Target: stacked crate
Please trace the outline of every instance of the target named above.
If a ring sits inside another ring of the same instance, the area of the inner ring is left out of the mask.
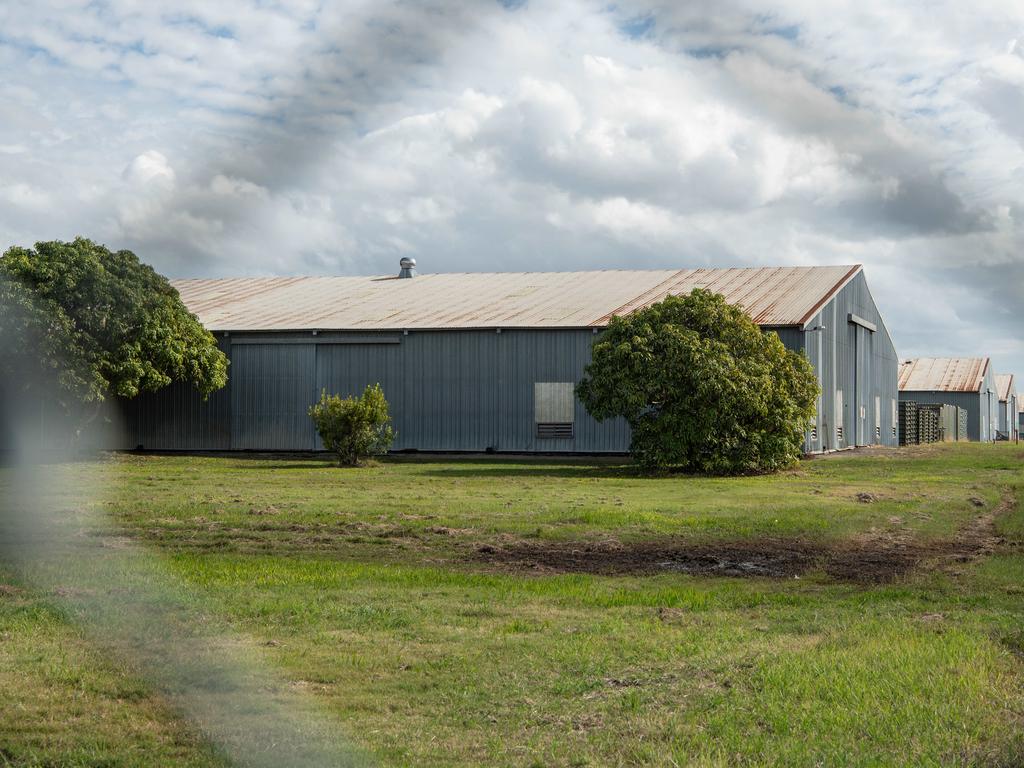
[[[967,410],[955,406],[943,404],[921,404],[911,401],[901,401],[899,405],[899,445],[914,445],[967,439]]]
[[[940,413],[937,409],[929,408],[919,408],[917,421],[918,433],[918,440],[920,444],[925,444],[937,442],[941,439],[940,430]]]
[[[958,407],[946,404],[926,404],[918,406],[919,414],[918,418],[919,440],[922,443],[939,441],[946,442],[956,441],[959,435],[958,428]],[[933,416],[937,426],[934,432],[931,427]]]
[[[910,401],[901,401],[899,404],[899,441],[900,445],[913,445],[918,443],[917,418],[917,403]]]

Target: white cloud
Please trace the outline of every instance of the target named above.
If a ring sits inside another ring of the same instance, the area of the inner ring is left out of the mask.
[[[153,185],[168,188],[174,187],[176,175],[167,158],[161,153],[155,150],[148,150],[134,158],[124,171],[124,177],[132,183],[142,185]]]
[[[14,180],[0,190],[0,240],[21,243],[82,233],[133,250],[169,274],[390,273],[401,254],[417,255],[423,270],[516,269],[863,262],[902,354],[977,352],[983,336],[1003,368],[1024,365],[1018,329],[1024,278],[1024,54],[1018,40],[1024,25],[1024,9],[1017,2],[858,2],[781,0],[768,12],[755,0],[599,3],[595,0],[537,0],[511,10],[489,3],[256,2],[183,0],[172,8],[126,0],[51,4],[14,0],[1,5],[0,178]],[[907,302],[904,286],[926,280],[929,302]]]
[[[254,198],[265,201],[269,196],[269,192],[266,188],[245,179],[236,178],[218,174],[210,181],[210,189],[215,195],[240,198]]]
[[[9,183],[0,179],[0,198],[13,206],[23,209],[30,209],[43,212],[52,202],[51,198],[45,191],[27,184],[18,182],[14,183]]]

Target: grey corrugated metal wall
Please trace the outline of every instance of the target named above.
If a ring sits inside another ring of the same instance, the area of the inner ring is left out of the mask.
[[[318,346],[313,344],[242,343],[232,342],[231,431],[232,448],[237,450],[266,449],[307,450],[314,448],[315,430],[307,411],[316,398],[316,365]]]
[[[461,330],[397,333],[235,333],[217,338],[231,358],[230,385],[204,402],[185,387],[176,386],[133,402],[134,445],[157,450],[314,450],[322,447],[306,411],[323,390],[344,395],[359,393],[367,384],[380,383],[389,402],[397,435],[395,450],[541,452],[626,452],[631,436],[623,419],[598,424],[576,401],[574,439],[537,439],[534,412],[534,383],[580,381],[596,335],[590,330]],[[808,325],[825,327],[825,331],[775,330],[788,348],[805,351],[818,372],[823,392],[814,435],[809,429],[805,446],[809,452],[860,444],[896,445],[890,403],[896,400],[897,357],[863,279],[859,274]],[[843,389],[844,435],[835,439],[836,391]],[[878,325],[875,334],[847,322],[850,312]],[[853,416],[865,408],[858,437]],[[875,438],[876,418],[882,434]]]
[[[179,382],[154,393],[144,393],[122,404],[122,408],[129,432],[127,448],[133,448],[140,445],[165,450],[231,450],[231,384],[203,400],[193,387]],[[217,341],[221,350],[230,357],[231,349],[230,339],[219,337]],[[233,377],[234,371],[229,369],[229,376]]]
[[[987,423],[983,423],[983,433],[982,440],[996,440],[996,428],[998,424],[998,393],[995,381],[995,373],[989,365],[982,388],[982,400],[983,406],[987,413]]]
[[[1017,417],[1020,401],[1019,396],[1016,392],[1012,394],[1010,401],[1007,422],[1012,434],[1010,436],[1011,439],[1016,439],[1019,435],[1019,430],[1017,422]]]
[[[1014,440],[1018,432],[1017,416],[1018,412],[1018,398],[1016,394],[1012,392],[1009,394],[1008,401],[999,401],[998,429],[1007,435],[1008,439]]]
[[[231,334],[225,347],[231,357],[230,386],[205,403],[185,388],[174,387],[140,399],[132,406],[135,428],[133,444],[156,450],[309,450],[322,448],[306,411],[323,390],[344,395],[361,392],[367,384],[380,383],[390,404],[397,436],[395,450],[547,452],[625,452],[629,446],[629,428],[621,419],[599,424],[576,402],[574,439],[537,439],[534,420],[534,382],[578,382],[590,357],[592,330],[494,330],[413,332],[407,335],[354,333],[289,334]]]
[[[791,329],[779,335],[787,345],[795,349],[796,334],[804,335],[803,347],[818,374],[822,392],[814,430],[808,432],[805,448],[810,452],[838,449],[860,445],[898,446],[897,423],[894,412],[898,396],[898,378],[899,360],[885,325],[870,293],[863,273],[859,273],[807,323],[808,330],[801,332]],[[874,332],[849,320],[852,314],[876,326]]]

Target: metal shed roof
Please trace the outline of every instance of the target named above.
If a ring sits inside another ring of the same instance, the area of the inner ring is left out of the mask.
[[[172,281],[187,306],[210,330],[233,331],[327,330],[400,330],[498,328],[572,328],[605,326],[613,315],[622,315],[700,286],[724,295],[728,301],[743,306],[758,324],[770,326],[803,326],[840,289],[861,270],[861,266],[826,266],[822,267],[662,270],[613,270],[580,272],[468,273],[425,274],[408,280],[389,276],[196,279]]]
[[[989,358],[918,358],[901,363],[899,374],[899,388],[900,392],[909,391],[981,392],[989,365]]]
[[[1015,394],[1014,379],[1013,374],[999,374],[995,376],[996,389],[1000,401],[1007,401],[1012,394]]]

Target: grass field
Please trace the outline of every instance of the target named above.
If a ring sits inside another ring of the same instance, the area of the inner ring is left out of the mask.
[[[253,655],[379,764],[389,766],[781,766],[1018,766],[1024,760],[1024,446],[949,445],[812,460],[781,476],[728,479],[636,477],[628,466],[609,461],[404,459],[348,471],[311,458],[122,456],[59,468],[63,512],[101,552],[139,544],[149,560],[178,583],[192,612],[233,632]],[[33,578],[33,570],[0,569],[0,766],[223,765],[223,754],[177,711],[158,680],[105,645],[73,601],[77,584]]]

